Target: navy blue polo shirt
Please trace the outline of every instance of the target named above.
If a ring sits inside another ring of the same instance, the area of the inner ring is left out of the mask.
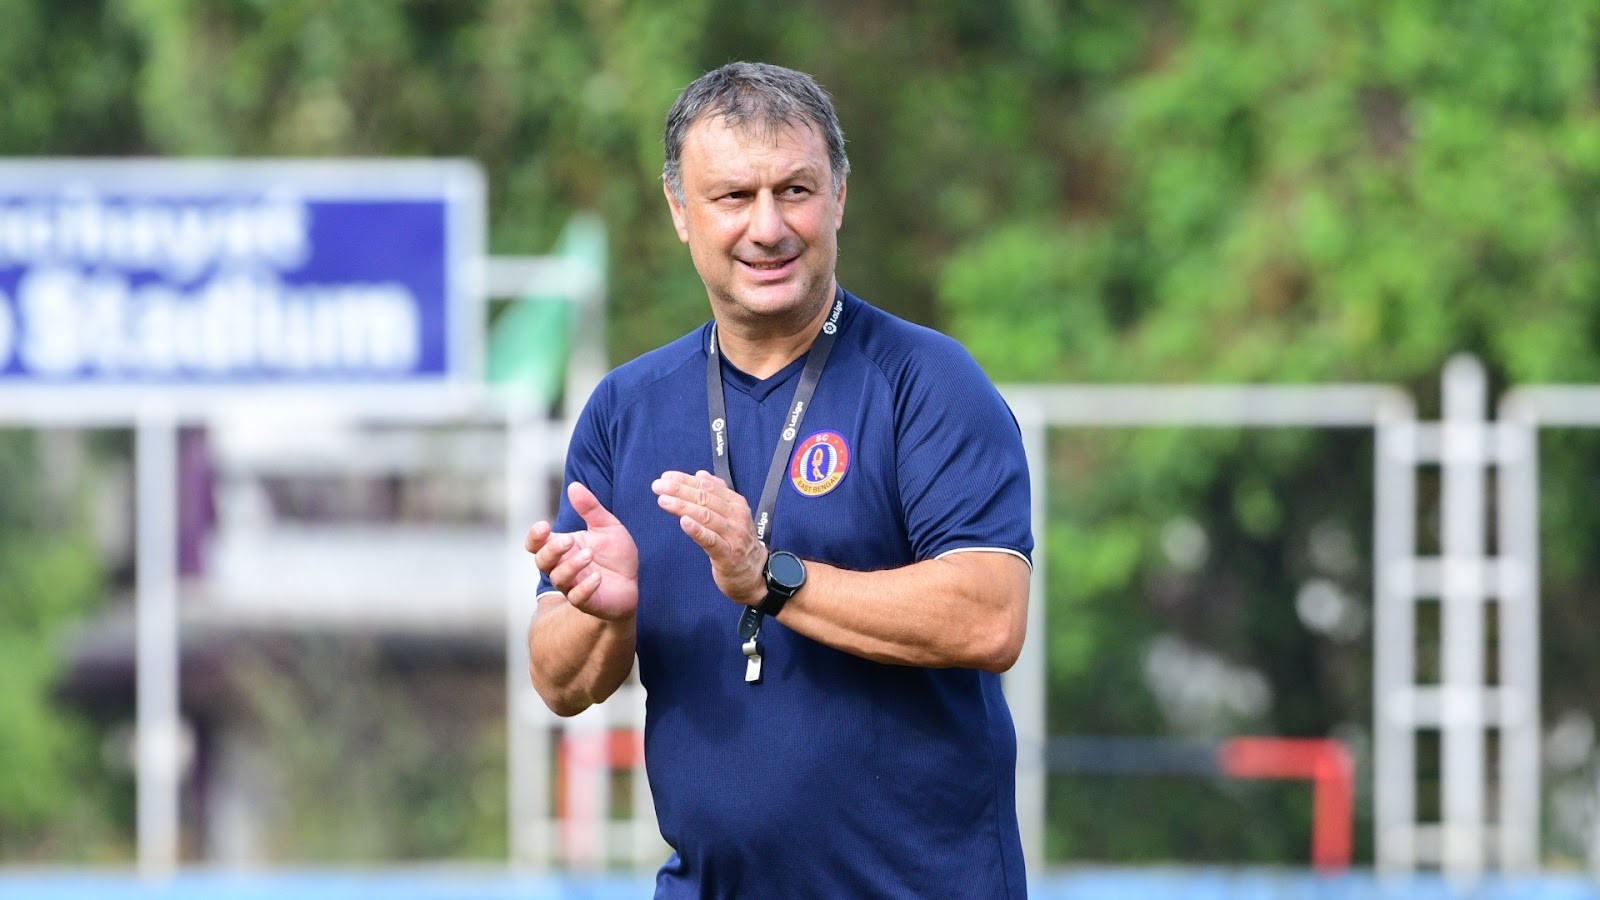
[[[707,556],[657,504],[650,484],[665,471],[713,470],[705,388],[709,325],[615,370],[599,386],[578,420],[566,463],[566,482],[581,481],[625,524],[640,549],[637,667],[647,694],[646,765],[662,835],[675,851],[657,875],[657,898],[1021,898],[1027,892],[1015,808],[1015,733],[998,675],[969,669],[933,669],[872,663],[801,636],[770,617],[762,627],[763,682],[748,685],[736,627],[741,608],[716,590]],[[886,570],[960,551],[1009,552],[1027,559],[1032,550],[1027,467],[1018,427],[1002,399],[967,352],[950,338],[891,316],[845,292],[838,338],[801,428],[776,504],[770,546],[848,570]],[[722,363],[734,486],[755,506],[805,360],[804,356],[770,378],[756,379]],[[563,492],[556,531],[583,529]]]

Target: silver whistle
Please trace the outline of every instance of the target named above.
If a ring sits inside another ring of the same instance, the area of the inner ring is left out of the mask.
[[[761,683],[762,657],[759,644],[754,637],[744,641],[742,649],[747,659],[745,678],[746,683],[754,684]]]

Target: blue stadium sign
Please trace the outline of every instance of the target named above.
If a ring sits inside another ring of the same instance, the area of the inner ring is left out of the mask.
[[[483,178],[477,166],[466,161],[36,160],[0,162],[0,389],[29,387],[207,388],[437,384],[478,379],[480,282],[483,257]]]

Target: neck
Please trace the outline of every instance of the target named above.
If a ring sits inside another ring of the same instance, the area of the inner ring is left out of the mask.
[[[831,288],[817,310],[802,319],[782,321],[745,321],[726,316],[716,316],[718,348],[728,361],[742,371],[758,379],[770,377],[801,356],[810,348],[831,311],[836,290]]]

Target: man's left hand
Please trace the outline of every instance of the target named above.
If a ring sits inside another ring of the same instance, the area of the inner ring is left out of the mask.
[[[763,572],[768,550],[757,537],[749,504],[743,497],[715,475],[702,470],[692,475],[675,471],[667,471],[651,485],[661,509],[678,516],[680,527],[709,557],[715,582],[720,590],[736,603],[757,605],[767,596]]]

